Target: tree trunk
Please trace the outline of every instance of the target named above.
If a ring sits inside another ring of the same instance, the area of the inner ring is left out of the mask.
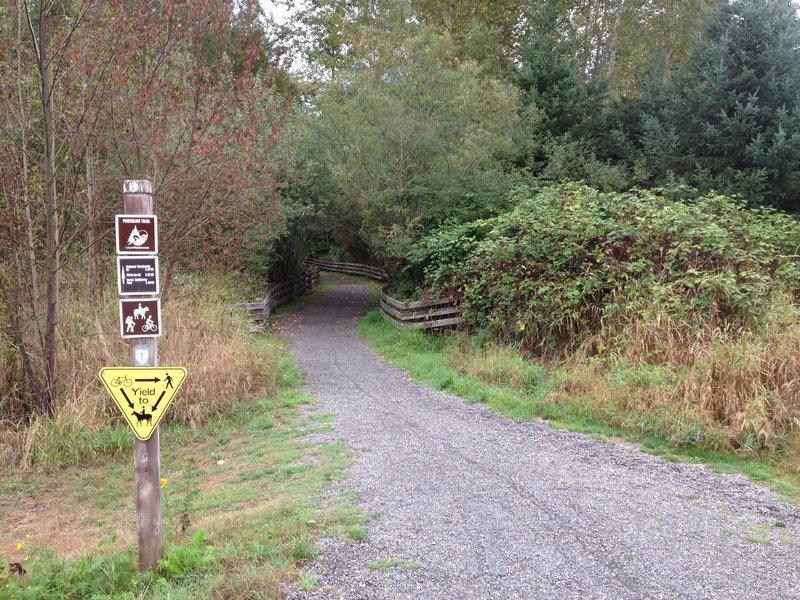
[[[50,76],[50,65],[47,53],[47,25],[50,18],[51,5],[45,0],[40,0],[39,32],[38,41],[39,55],[38,60],[41,83],[41,97],[44,121],[44,202],[47,240],[46,245],[47,260],[46,264],[47,308],[44,344],[45,372],[45,387],[40,396],[39,411],[45,415],[53,415],[57,381],[56,342],[55,338],[58,319],[60,251],[56,180],[55,175],[55,140],[52,90]]]
[[[30,280],[30,290],[31,314],[35,320],[39,301],[39,279],[35,253],[34,236],[34,217],[29,190],[29,165],[27,132],[28,122],[26,111],[25,96],[23,92],[23,76],[21,47],[23,26],[23,5],[19,3],[18,13],[17,42],[16,54],[17,62],[17,92],[19,107],[19,118],[22,174],[21,175],[21,185],[23,196],[23,204],[26,220],[27,253],[29,266]]]

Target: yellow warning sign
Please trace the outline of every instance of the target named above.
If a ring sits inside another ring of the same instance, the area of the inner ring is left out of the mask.
[[[100,377],[139,440],[145,441],[150,438],[170,405],[172,400],[186,377],[186,369],[177,367],[115,367],[100,370]]]

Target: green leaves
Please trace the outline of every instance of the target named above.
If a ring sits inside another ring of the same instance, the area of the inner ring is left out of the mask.
[[[738,327],[758,327],[774,292],[800,293],[800,271],[792,255],[800,243],[800,226],[793,218],[768,210],[751,211],[724,196],[708,196],[676,203],[655,192],[608,194],[575,184],[541,189],[500,217],[442,229],[423,239],[409,257],[409,272],[422,272],[432,289],[461,292],[468,320],[475,324],[489,322],[501,337],[522,340],[524,344],[546,348],[573,347],[601,328],[614,326],[614,315],[635,319],[644,305],[654,314],[664,314],[691,330],[711,322]],[[522,332],[517,323],[526,324]]]
[[[753,204],[771,203],[795,211],[800,190],[800,22],[793,4],[777,0],[740,0],[722,4],[706,22],[705,35],[697,40],[688,62],[672,81],[656,84],[645,92],[641,139],[651,170],[664,176],[671,171],[705,190],[715,189],[738,194]]]
[[[482,77],[476,65],[459,62],[451,39],[419,25],[388,48],[383,40],[373,39],[374,53],[366,61],[352,66],[318,98],[315,143],[336,188],[330,192],[332,212],[341,229],[356,230],[374,255],[391,258],[403,257],[419,230],[427,230],[454,218],[465,222],[487,214],[504,196],[510,177],[503,166],[514,150],[511,135],[517,124],[517,92],[511,85]]]

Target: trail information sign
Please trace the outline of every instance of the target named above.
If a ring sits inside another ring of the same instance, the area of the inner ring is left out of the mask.
[[[103,368],[99,374],[101,379],[138,439],[146,442],[153,434],[170,405],[172,400],[186,377],[186,369],[177,367],[140,368],[134,367]]]
[[[116,231],[116,251],[120,255],[158,254],[157,217],[154,215],[123,215],[115,215]]]
[[[140,298],[142,299],[123,299],[119,301],[120,311],[120,329],[122,338],[158,337],[162,334],[160,321],[161,311],[161,299]]]
[[[153,256],[118,256],[118,290],[120,295],[153,295],[159,293],[159,277],[158,258]]]

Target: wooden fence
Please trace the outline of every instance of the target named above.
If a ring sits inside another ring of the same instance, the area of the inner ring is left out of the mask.
[[[417,329],[434,329],[454,326],[462,323],[462,308],[458,306],[454,299],[445,297],[430,300],[412,301],[399,301],[382,291],[380,297],[380,310],[383,316],[397,325]]]
[[[244,311],[255,323],[256,329],[265,327],[273,310],[297,297],[310,291],[319,281],[321,270],[364,276],[384,282],[387,274],[378,267],[354,263],[340,263],[315,259],[308,259],[309,268],[308,272],[294,279],[272,285],[268,290],[264,298],[258,302],[225,305],[229,308]],[[436,329],[450,327],[462,323],[462,309],[453,298],[445,297],[427,300],[413,301],[400,301],[382,291],[380,295],[380,310],[383,316],[397,325],[417,329]]]
[[[319,282],[320,275],[318,268],[312,265],[306,273],[293,279],[275,284],[269,287],[264,298],[258,302],[226,305],[227,308],[244,311],[253,321],[257,328],[264,328],[268,324],[268,320],[273,310],[299,296],[311,291]]]
[[[367,277],[379,281],[386,281],[387,277],[386,273],[382,268],[375,266],[357,263],[328,261],[317,259],[307,259],[307,264],[315,266],[319,269],[325,271],[335,272]]]

